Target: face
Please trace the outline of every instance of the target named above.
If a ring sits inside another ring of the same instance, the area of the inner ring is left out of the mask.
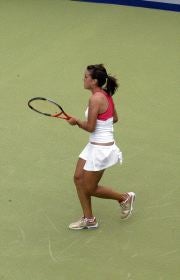
[[[94,84],[95,84],[95,80],[93,79],[92,78],[89,71],[87,69],[84,74],[84,88],[87,89],[92,89]]]

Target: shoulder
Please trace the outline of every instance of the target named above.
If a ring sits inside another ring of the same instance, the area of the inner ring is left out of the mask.
[[[102,102],[100,96],[99,96],[95,94],[94,94],[89,98],[89,102],[88,106],[89,110],[89,114],[91,114],[92,113],[97,115],[99,112]]]
[[[89,99],[89,104],[92,104],[97,103],[97,104],[101,102],[102,100],[102,98],[104,98],[102,94],[103,93],[98,92],[96,93],[91,95],[91,97]]]
[[[104,92],[99,91],[97,92],[91,96],[89,100],[93,102],[101,102],[107,99],[108,95]]]

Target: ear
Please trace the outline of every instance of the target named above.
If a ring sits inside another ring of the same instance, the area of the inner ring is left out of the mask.
[[[98,80],[97,79],[93,79],[93,83],[94,85],[98,85]]]

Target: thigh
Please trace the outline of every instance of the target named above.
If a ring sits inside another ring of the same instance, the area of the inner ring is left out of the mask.
[[[74,176],[76,178],[82,178],[84,173],[84,169],[83,169],[86,162],[84,159],[79,158],[76,165]]]
[[[98,184],[102,177],[105,170],[95,171],[88,171],[84,170],[83,177],[83,181],[85,186],[87,190],[91,193],[95,192],[98,187]]]
[[[102,177],[105,170],[95,171],[88,171],[84,170],[84,166],[86,162],[86,160],[79,158],[77,162],[75,171],[74,175],[74,179],[77,184],[80,185],[89,192],[92,193],[97,189],[99,181],[100,181]]]

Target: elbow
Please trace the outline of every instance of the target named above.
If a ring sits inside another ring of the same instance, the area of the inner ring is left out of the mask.
[[[94,132],[95,128],[93,128],[89,127],[88,129],[87,127],[87,131],[91,133]]]
[[[113,121],[113,123],[117,123],[118,122],[118,118],[114,118]]]
[[[95,131],[95,126],[90,126],[90,125],[86,127],[86,130],[91,133]]]

